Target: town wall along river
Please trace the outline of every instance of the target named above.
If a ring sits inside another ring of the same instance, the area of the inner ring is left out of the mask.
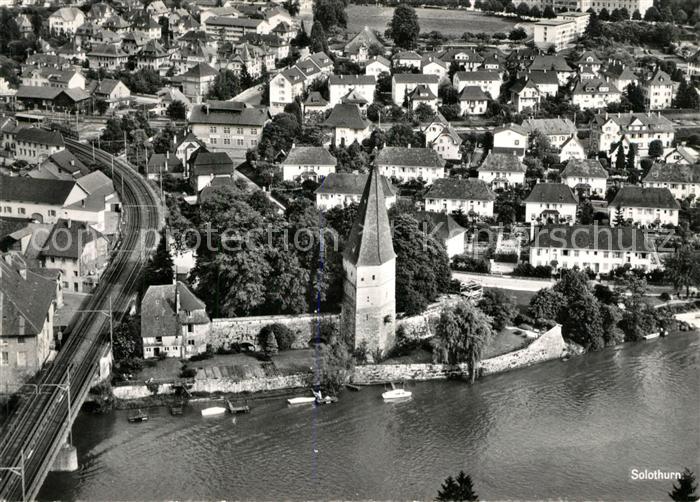
[[[525,498],[664,500],[672,482],[631,480],[631,469],[677,471],[687,466],[700,475],[700,338],[696,333],[644,342],[484,378],[472,386],[452,380],[409,385],[414,397],[409,403],[386,404],[381,401],[379,386],[342,394],[340,403],[316,409],[309,407],[289,408],[282,399],[255,401],[252,414],[239,416],[235,425],[230,416],[202,419],[198,408],[190,409],[181,417],[171,417],[165,408],[149,410],[152,419],[142,424],[128,424],[126,411],[100,416],[81,414],[72,433],[82,468],[73,474],[50,474],[39,496],[44,499],[150,500],[183,499],[431,499],[445,477],[462,469],[470,473],[482,499]]]

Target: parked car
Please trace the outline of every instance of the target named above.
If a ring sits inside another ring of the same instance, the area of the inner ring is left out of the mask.
[[[474,302],[478,302],[483,296],[483,289],[481,285],[473,281],[462,282],[460,289],[460,295]]]

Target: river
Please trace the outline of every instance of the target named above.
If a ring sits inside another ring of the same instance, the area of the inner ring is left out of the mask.
[[[202,419],[198,409],[188,409],[182,417],[171,417],[164,408],[150,410],[151,420],[141,424],[127,424],[127,411],[100,416],[81,414],[74,427],[73,438],[79,454],[80,471],[50,475],[40,493],[41,499],[159,500],[174,499],[431,499],[446,476],[463,469],[470,474],[482,499],[522,498],[616,499],[664,500],[672,482],[631,480],[631,469],[677,471],[687,466],[700,475],[700,337],[695,333],[640,343],[485,378],[472,385],[450,381],[411,384],[412,402],[388,404],[381,402],[379,386],[343,394],[337,404],[316,409],[309,407],[288,408],[281,399],[255,401],[251,414],[238,417],[235,425],[230,416]]]

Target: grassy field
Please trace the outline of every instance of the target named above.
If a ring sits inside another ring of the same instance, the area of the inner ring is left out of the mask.
[[[416,8],[422,34],[435,30],[452,37],[459,36],[466,32],[477,33],[482,32],[489,33],[502,32],[507,33],[518,24],[516,20],[486,15],[479,12],[474,12],[462,10]],[[348,31],[352,33],[361,31],[365,26],[383,33],[393,14],[393,8],[370,5],[359,5],[351,4],[346,9],[348,20]],[[301,16],[307,27],[311,27],[312,19],[311,12],[303,12]],[[531,23],[518,23],[528,31],[532,31]]]

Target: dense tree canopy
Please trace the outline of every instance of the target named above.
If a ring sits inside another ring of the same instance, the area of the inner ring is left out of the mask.
[[[224,69],[220,71],[209,90],[207,97],[208,99],[225,101],[229,100],[241,92],[242,89],[239,77],[231,70]]]
[[[412,49],[416,47],[420,32],[420,28],[417,15],[414,8],[404,4],[399,4],[394,10],[393,16],[389,24],[386,34],[389,38],[393,39],[396,46],[400,48],[408,49]]]

